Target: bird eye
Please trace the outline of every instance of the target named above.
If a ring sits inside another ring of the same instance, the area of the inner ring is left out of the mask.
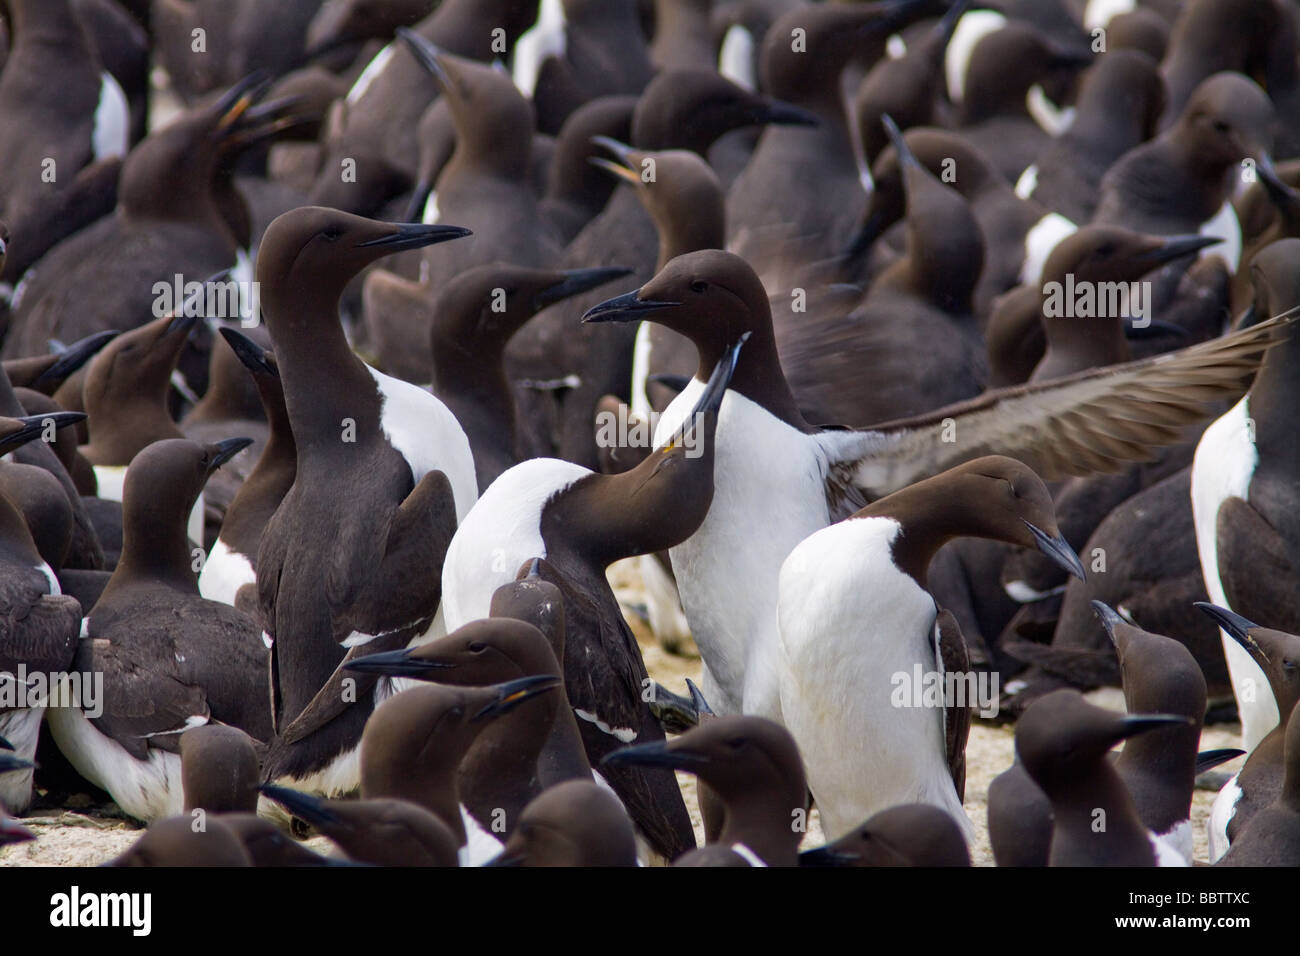
[[[729,747],[734,750],[740,750],[745,744],[745,738],[733,738],[727,742]]]
[[[1216,120],[1213,124],[1213,128],[1220,133],[1228,133],[1230,130],[1230,124],[1223,120]]]
[[[1107,243],[1097,247],[1096,254],[1101,257],[1111,257],[1115,252],[1115,248],[1113,244]]]
[[[473,653],[480,653],[486,650],[486,645],[481,642],[472,642],[468,645],[468,649]]]
[[[340,237],[341,233],[340,228],[332,226],[325,229],[322,234],[327,241],[334,242]]]
[[[690,283],[691,291],[698,294],[704,293],[708,288],[708,283],[703,280],[695,280]]]

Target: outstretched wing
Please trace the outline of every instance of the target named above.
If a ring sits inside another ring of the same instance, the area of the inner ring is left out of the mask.
[[[873,500],[974,458],[995,453],[1017,458],[1046,479],[1116,470],[1131,462],[1148,460],[1155,450],[1180,439],[1183,427],[1208,416],[1210,403],[1239,398],[1247,390],[1265,352],[1290,333],[1296,316],[1287,314],[1186,349],[1120,365],[1096,369],[1049,382],[1002,389],[927,414],[861,431],[831,431],[818,436],[830,462],[829,482],[855,486]]]

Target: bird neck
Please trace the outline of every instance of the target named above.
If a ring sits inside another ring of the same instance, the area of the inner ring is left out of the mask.
[[[337,310],[339,292],[310,290],[297,301],[285,301],[281,289],[267,289],[268,283],[263,283],[263,312],[267,319],[279,368],[287,413],[294,434],[300,438],[298,452],[300,456],[320,444],[303,438],[308,435],[319,437],[331,432],[337,436],[347,420],[360,424],[362,396],[374,396],[376,389],[375,382],[366,365],[352,351],[346,339]]]

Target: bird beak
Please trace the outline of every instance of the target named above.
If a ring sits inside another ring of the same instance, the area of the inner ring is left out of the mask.
[[[1256,150],[1256,171],[1268,190],[1275,203],[1282,199],[1290,204],[1300,200],[1300,196],[1291,186],[1281,179],[1270,154],[1267,150]]]
[[[7,738],[0,736],[0,751],[7,751],[11,752],[15,750],[14,746],[12,744]]]
[[[431,672],[453,668],[453,664],[427,658],[414,656],[411,649],[404,648],[393,651],[367,655],[343,664],[343,668],[348,671],[394,677],[403,677],[416,679],[433,680]]]
[[[1055,68],[1082,68],[1091,65],[1094,60],[1091,50],[1072,47],[1053,47],[1049,57],[1049,66]]]
[[[544,289],[534,296],[533,305],[534,311],[540,311],[550,305],[598,287],[614,279],[631,274],[633,270],[619,267],[569,270],[565,272],[562,280]]]
[[[872,210],[843,255],[852,262],[866,252],[875,241],[884,231],[887,225],[885,214],[879,210]]]
[[[244,366],[255,375],[268,374],[278,377],[278,368],[266,360],[266,351],[252,340],[235,329],[223,326],[218,330]]]
[[[18,843],[31,841],[37,838],[35,833],[23,825],[15,818],[0,816],[0,846],[10,845]]]
[[[165,339],[176,333],[188,334],[197,323],[198,318],[206,312],[207,290],[213,286],[228,281],[231,276],[231,270],[223,269],[205,279],[198,290],[185,298],[178,309],[173,313],[172,318],[158,338]]]
[[[682,749],[671,749],[666,741],[658,741],[624,748],[607,754],[601,761],[602,767],[646,766],[673,769],[691,770],[706,765],[710,762],[708,757]]]
[[[258,790],[265,796],[289,810],[294,816],[313,826],[327,825],[339,822],[339,818],[329,810],[324,801],[314,796],[288,788],[270,784],[262,784]]]
[[[40,415],[18,417],[14,420],[21,422],[22,426],[7,435],[0,436],[0,454],[7,454],[43,436],[49,424],[52,423],[56,432],[60,429],[75,425],[86,419],[85,413],[77,412],[59,412]]]
[[[376,238],[359,243],[358,247],[378,247],[389,253],[419,248],[472,235],[469,229],[457,226],[436,224],[407,223],[394,225],[392,231]]]
[[[858,854],[834,849],[832,845],[826,845],[821,847],[799,853],[798,858],[798,866],[803,867],[848,867],[855,866],[860,859]]]
[[[0,774],[35,768],[36,764],[13,753],[7,751],[5,752],[0,752]]]
[[[433,185],[422,180],[416,184],[405,213],[405,218],[412,222],[421,220],[425,209],[433,190]]]
[[[223,133],[235,123],[270,85],[272,79],[266,71],[258,70],[250,74],[230,88],[217,102],[214,108],[214,112],[217,118],[216,127],[217,132]]]
[[[1115,628],[1127,624],[1119,614],[1102,601],[1094,600],[1090,604],[1099,619],[1111,640],[1115,642]]]
[[[1135,261],[1148,264],[1154,267],[1177,259],[1223,241],[1220,237],[1196,235],[1184,235],[1167,238],[1154,247],[1135,256]]]
[[[1229,609],[1206,602],[1195,602],[1195,606],[1209,617],[1252,656],[1262,658],[1266,663],[1268,659],[1262,648],[1248,632],[1259,626]]]
[[[253,444],[253,439],[245,437],[237,437],[220,441],[208,447],[212,450],[212,458],[207,473],[210,475],[223,465],[228,462],[241,451]]]
[[[897,154],[900,168],[904,168],[908,166],[921,167],[920,162],[912,152],[906,142],[899,127],[889,114],[884,114],[880,120]]]
[[[1164,714],[1156,715],[1135,715],[1125,716],[1120,720],[1121,732],[1118,739],[1128,739],[1155,730],[1172,726],[1193,726],[1196,722],[1191,718],[1182,715]]]
[[[637,291],[607,300],[589,309],[582,317],[582,322],[621,322],[638,321],[649,316],[680,306],[681,303],[640,299]]]
[[[451,78],[440,59],[444,51],[419,34],[405,27],[399,27],[396,32],[397,37],[408,47],[417,60],[435,79],[445,92],[451,88]]]
[[[1156,319],[1146,319],[1141,325],[1137,325],[1135,319],[1130,316],[1126,316],[1123,321],[1125,338],[1132,340],[1140,340],[1153,338],[1164,335],[1171,335],[1177,338],[1184,339],[1188,337],[1188,331],[1180,326],[1168,321]]]
[[[762,97],[755,106],[752,113],[754,124],[761,125],[814,126],[819,126],[821,121],[814,113],[776,98]]]
[[[119,334],[117,330],[109,330],[91,335],[76,342],[66,348],[59,356],[54,363],[36,378],[32,385],[39,387],[44,382],[59,382],[70,376],[84,365],[110,341]]]
[[[496,686],[497,698],[488,704],[472,717],[474,721],[499,718],[526,701],[561,685],[562,679],[552,674],[539,674],[521,678],[500,684]]]
[[[1200,752],[1196,754],[1194,774],[1199,776],[1227,762],[1245,754],[1243,750],[1232,748],[1226,748]]]
[[[1062,537],[1048,534],[1028,521],[1023,521],[1035,539],[1041,552],[1069,574],[1081,580],[1085,578],[1084,568],[1078,556],[1068,543]]]
[[[613,162],[602,157],[592,156],[588,160],[591,164],[603,169],[615,176],[637,186],[645,185],[636,167],[640,164],[636,158],[639,154],[629,146],[609,137],[603,136],[593,136],[591,141],[614,155],[619,162]]]

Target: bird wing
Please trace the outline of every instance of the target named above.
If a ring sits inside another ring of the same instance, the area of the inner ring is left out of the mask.
[[[51,673],[65,670],[76,652],[80,629],[81,607],[76,598],[48,594],[48,586],[40,572],[35,573],[41,584],[31,581],[11,581],[0,592],[0,671],[15,672],[19,663],[25,664],[29,672]]]
[[[959,704],[946,701],[944,717],[947,761],[959,798],[964,801],[966,773],[966,759],[965,752],[974,708],[968,699]],[[948,610],[941,610],[936,617],[934,628],[936,658],[944,675],[952,673],[957,675],[958,686],[965,686],[964,679],[970,672],[970,663],[964,637],[954,616]],[[945,688],[949,685],[945,678]]]
[[[1217,558],[1219,576],[1229,607],[1248,619],[1276,629],[1293,631],[1300,628],[1300,608],[1296,607],[1296,582],[1300,576],[1291,560],[1286,541],[1251,504],[1238,497],[1230,497],[1221,504],[1216,518]]]
[[[82,674],[102,674],[102,692],[97,702],[82,698],[82,710],[103,709],[98,716],[87,715],[98,730],[110,737],[135,758],[144,759],[150,747],[178,752],[180,733],[189,728],[206,724],[211,716],[204,690],[192,676],[169,640],[157,633],[132,633],[129,643],[91,637],[82,639],[73,668]]]
[[[1265,352],[1289,333],[1296,317],[1289,313],[1214,340],[1143,360],[1086,371],[1063,379],[1002,389],[924,415],[858,431],[828,431],[818,438],[828,457],[830,479],[857,486],[872,500],[981,455],[1000,454],[1019,459],[1045,479],[1118,470],[1127,462],[1148,460],[1154,449],[1178,441],[1182,427],[1207,416],[1210,403],[1239,398],[1248,388]]]
[[[449,480],[443,472],[435,470],[426,474],[395,510],[388,524],[377,572],[372,567],[369,578],[382,586],[367,587],[351,604],[334,611],[334,630],[336,638],[344,638],[352,632],[373,633],[376,626],[380,630],[418,628],[421,634],[435,615],[441,599],[441,573],[447,550],[458,526],[454,496]]]

